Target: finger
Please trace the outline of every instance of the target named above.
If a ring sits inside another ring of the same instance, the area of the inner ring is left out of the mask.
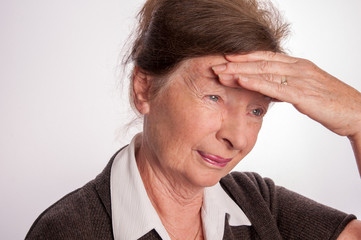
[[[246,78],[251,79],[257,78],[265,80],[270,82],[274,82],[279,84],[283,84],[287,85],[289,81],[290,77],[285,75],[269,74],[250,75],[246,75],[232,74],[219,74],[218,77],[221,83],[231,87],[239,87],[238,79],[242,77]]]
[[[302,74],[294,65],[289,63],[279,62],[268,61],[262,60],[263,61],[247,62],[230,62],[211,67],[215,74],[245,74],[251,75],[262,74],[272,74],[283,75],[298,76]]]
[[[238,84],[238,87],[240,87],[263,94],[277,100],[287,102],[294,104],[297,104],[300,95],[297,88],[289,85],[284,85],[274,81],[268,81],[263,79],[259,77],[250,76],[246,76],[242,75],[243,76],[238,76],[238,80],[228,81],[220,81],[223,85],[232,87]]]
[[[229,61],[233,62],[256,61],[262,60],[273,61],[278,61],[288,63],[294,63],[298,61],[298,58],[292,57],[285,54],[272,52],[270,51],[257,51],[247,54],[227,55],[224,57]]]
[[[218,77],[219,80],[222,85],[229,87],[235,88],[239,88],[241,87],[238,82],[239,77],[237,76],[239,75],[229,74],[219,74]]]

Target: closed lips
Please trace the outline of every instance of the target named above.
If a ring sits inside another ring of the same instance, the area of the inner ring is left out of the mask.
[[[211,164],[219,167],[223,167],[227,165],[227,163],[231,161],[233,159],[231,158],[223,158],[219,156],[203,153],[205,152],[198,151],[198,152],[203,159],[207,162]]]

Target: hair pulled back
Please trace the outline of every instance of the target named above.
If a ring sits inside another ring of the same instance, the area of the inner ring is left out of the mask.
[[[210,55],[225,54],[236,54],[262,50],[267,51],[282,52],[280,42],[287,32],[288,25],[283,23],[279,13],[270,2],[251,0],[148,0],[138,14],[139,23],[134,43],[126,62],[132,62],[149,74],[157,76],[165,75],[174,69],[178,63],[188,58]]]

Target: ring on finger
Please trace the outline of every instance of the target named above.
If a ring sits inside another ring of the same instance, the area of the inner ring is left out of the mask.
[[[282,76],[281,79],[281,85],[287,85],[288,84],[287,79],[287,77],[286,76]]]

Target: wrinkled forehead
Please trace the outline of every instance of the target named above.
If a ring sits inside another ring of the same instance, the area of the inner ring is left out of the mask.
[[[215,78],[216,76],[212,70],[212,67],[221,64],[229,62],[223,57],[225,56],[216,55],[218,56],[209,56],[192,58],[184,60],[179,67],[179,70],[183,72],[183,73],[195,75],[201,77],[211,78]]]
[[[205,85],[221,86],[218,80],[218,76],[213,72],[212,67],[220,64],[228,62],[222,55],[218,55],[216,56],[210,56],[190,58],[183,61],[181,63],[175,71],[174,74],[176,78],[184,80],[188,85],[198,85],[199,88]]]
[[[251,91],[240,87],[238,88],[234,88],[222,85],[219,81],[218,76],[213,72],[212,67],[221,64],[223,64],[228,62],[223,55],[218,55],[214,56],[210,56],[191,58],[183,61],[177,69],[175,73],[190,87],[197,90],[206,89],[210,89],[220,91],[226,91],[226,93],[234,92],[243,93],[247,92],[251,92],[258,98],[266,98],[267,101],[270,101],[270,98],[260,93]]]

